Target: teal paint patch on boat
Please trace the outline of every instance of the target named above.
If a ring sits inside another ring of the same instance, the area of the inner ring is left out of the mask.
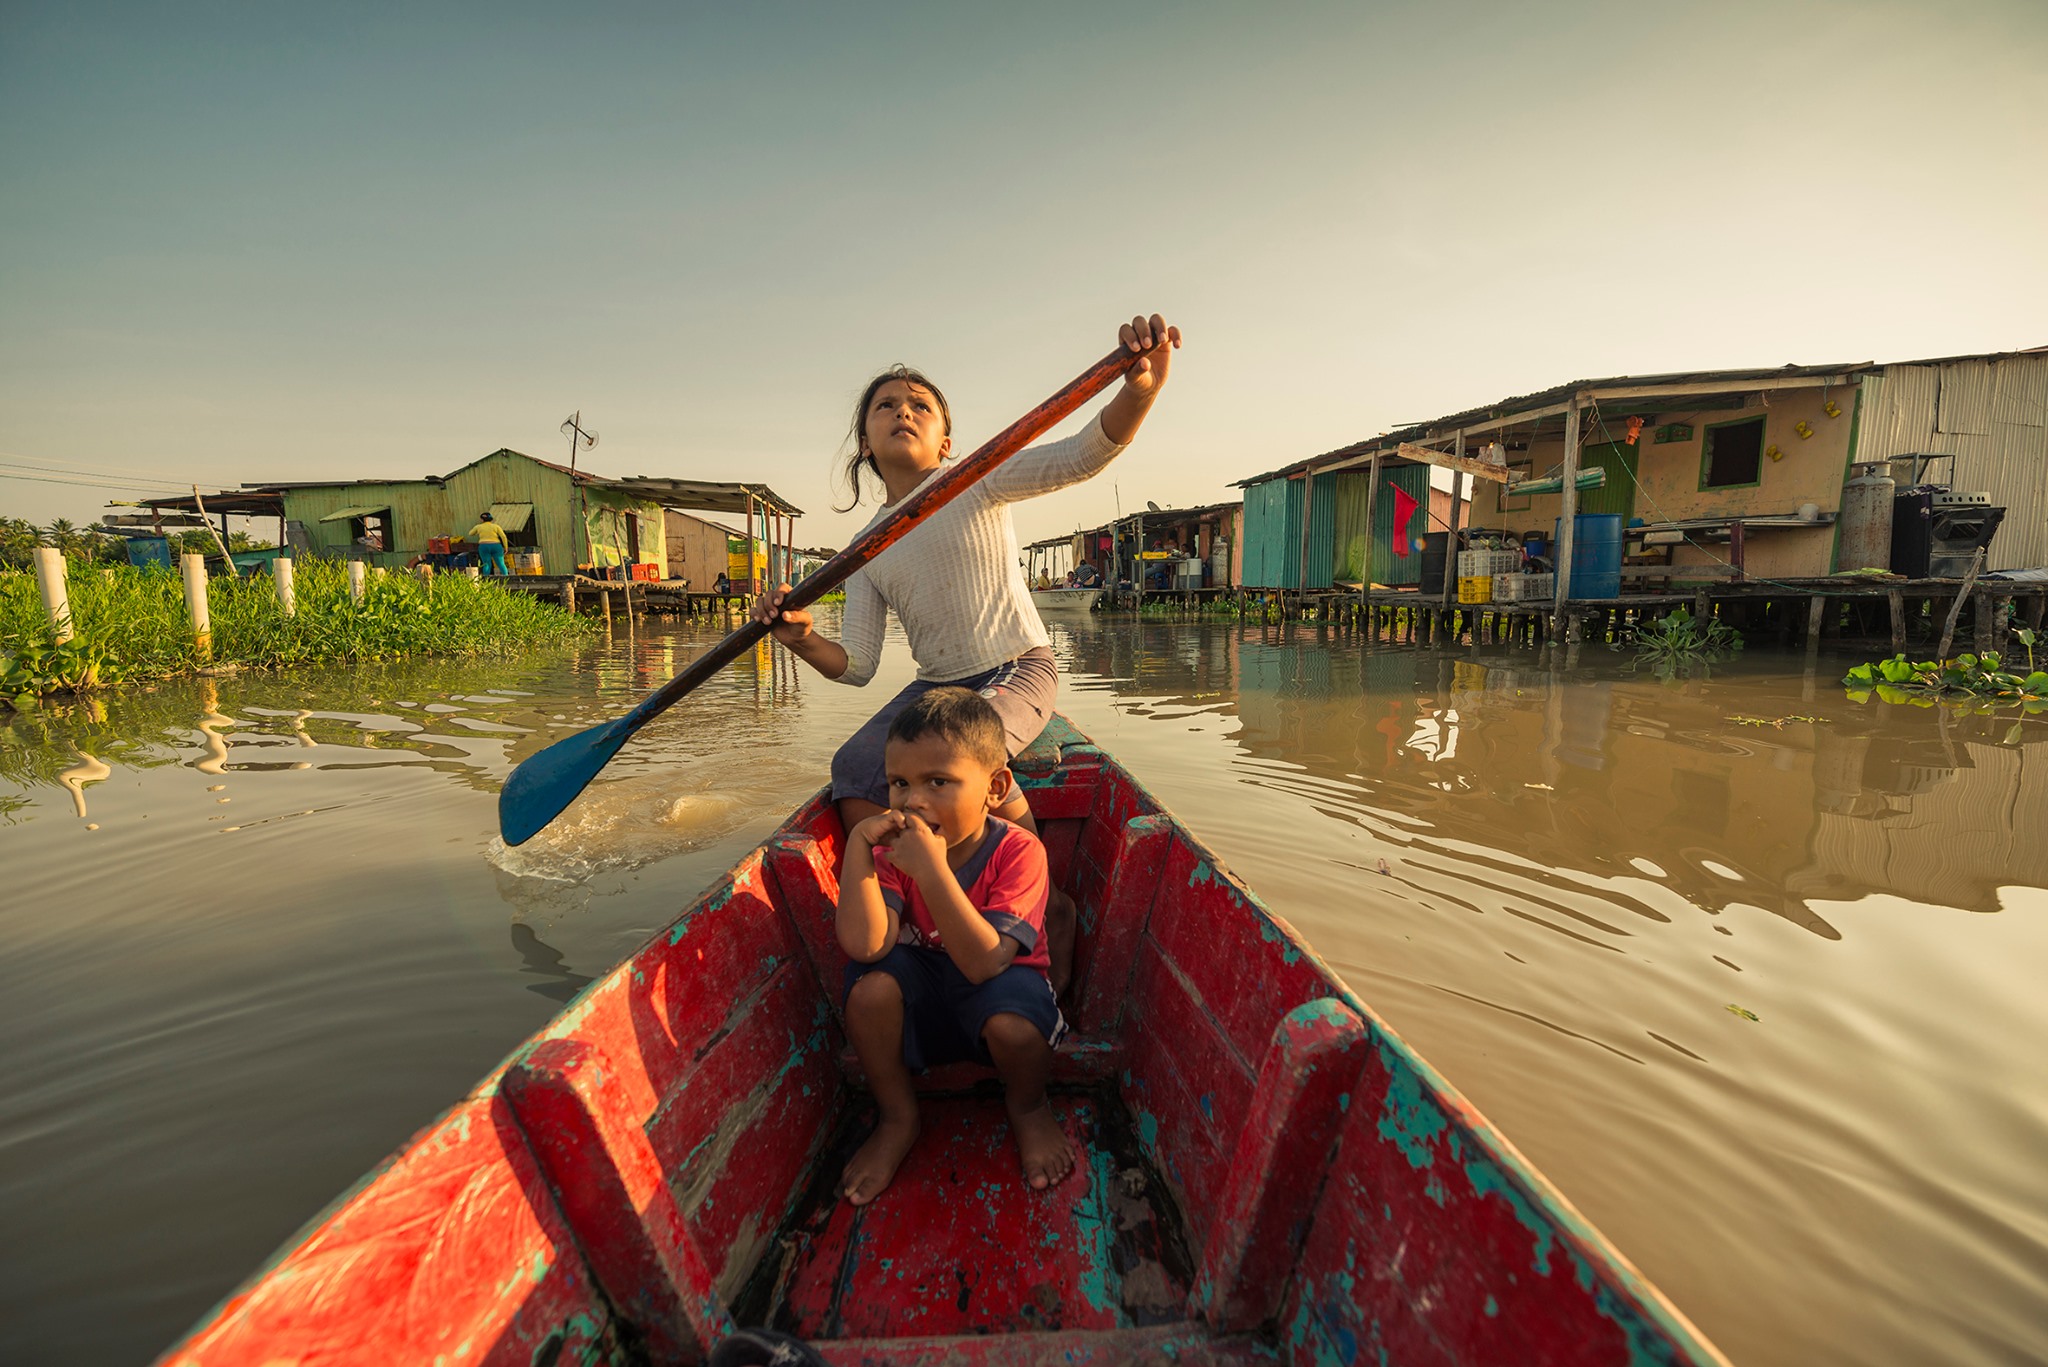
[[[1486,1299],[1483,1308],[1484,1314],[1491,1319],[1499,1315],[1499,1306],[1497,1300],[1493,1295],[1489,1294]]]
[[[1390,1081],[1378,1128],[1381,1137],[1398,1145],[1413,1167],[1419,1169],[1435,1165],[1434,1145],[1449,1127],[1449,1120],[1425,1093],[1420,1077],[1382,1054],[1390,1069]]]
[[[1611,1288],[1602,1285],[1595,1294],[1596,1306],[1602,1316],[1622,1330],[1628,1349],[1627,1367],[1672,1367],[1684,1360],[1677,1356],[1671,1344],[1642,1319],[1638,1310],[1620,1299]]]
[[[1083,1299],[1096,1311],[1113,1315],[1119,1328],[1130,1325],[1118,1289],[1112,1285],[1113,1260],[1112,1251],[1114,1214],[1107,1197],[1117,1179],[1114,1157],[1104,1148],[1090,1146],[1088,1166],[1091,1187],[1082,1207],[1075,1211],[1075,1228],[1081,1239],[1077,1287]]]
[[[1508,1202],[1519,1223],[1529,1230],[1534,1238],[1532,1265],[1539,1274],[1549,1276],[1551,1269],[1551,1251],[1556,1239],[1556,1232],[1551,1222],[1516,1188],[1508,1181],[1496,1165],[1487,1160],[1474,1160],[1463,1167],[1473,1193],[1479,1196],[1499,1196]]]
[[[1262,914],[1257,918],[1260,936],[1265,942],[1281,945],[1283,962],[1291,965],[1299,962],[1301,955],[1299,947],[1272,922]]]
[[[678,944],[700,917],[721,911],[727,906],[742,884],[742,880],[734,879],[718,891],[708,896],[696,906],[686,910],[673,925],[667,938],[670,945]]]
[[[1159,1131],[1159,1125],[1157,1117],[1149,1111],[1139,1110],[1137,1117],[1137,1124],[1140,1140],[1148,1151],[1156,1150]]]

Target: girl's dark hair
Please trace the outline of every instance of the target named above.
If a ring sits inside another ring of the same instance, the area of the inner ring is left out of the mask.
[[[942,391],[919,371],[899,363],[879,373],[867,383],[853,413],[849,434],[854,450],[847,458],[842,473],[849,490],[849,502],[842,507],[835,505],[836,511],[849,512],[860,503],[863,492],[862,475],[864,471],[881,480],[880,470],[875,458],[866,445],[865,421],[876,394],[883,385],[892,381],[901,381],[928,391],[936,401],[945,425],[945,435],[951,435],[950,407]]]

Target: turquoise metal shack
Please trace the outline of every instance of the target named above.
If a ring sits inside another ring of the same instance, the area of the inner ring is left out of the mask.
[[[1414,543],[1429,524],[1432,503],[1427,465],[1390,465],[1382,469],[1380,497],[1369,499],[1371,474],[1363,470],[1318,475],[1304,462],[1244,481],[1243,586],[1250,589],[1305,590],[1329,589],[1341,582],[1355,585],[1367,579],[1386,587],[1420,583],[1421,556]]]

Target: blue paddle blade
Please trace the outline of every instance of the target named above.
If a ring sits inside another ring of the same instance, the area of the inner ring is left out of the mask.
[[[516,766],[501,790],[499,807],[501,833],[507,845],[518,847],[548,825],[573,800],[637,729],[636,714],[632,713],[558,741]]]

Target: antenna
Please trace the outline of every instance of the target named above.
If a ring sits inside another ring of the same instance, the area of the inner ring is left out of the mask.
[[[569,437],[570,453],[569,471],[572,485],[576,491],[578,536],[575,540],[583,545],[583,556],[570,569],[572,579],[581,563],[589,559],[588,527],[585,511],[582,484],[577,477],[576,465],[579,449],[593,448],[599,440],[597,431],[583,429],[580,424],[580,409],[563,422],[559,430]]]

